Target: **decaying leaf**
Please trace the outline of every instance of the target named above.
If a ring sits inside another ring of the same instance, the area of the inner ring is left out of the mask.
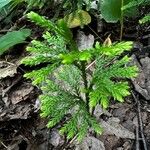
[[[77,145],[76,146],[75,150],[105,150],[105,147],[103,142],[96,138],[91,136],[87,136],[83,141],[81,144]]]
[[[13,77],[15,73],[16,75],[17,72],[17,65],[13,64],[8,64],[7,62],[1,61],[0,62],[0,79],[1,79],[5,78],[9,76],[9,77]]]
[[[79,26],[83,27],[81,26],[88,25],[91,21],[91,17],[88,12],[81,10],[79,10],[74,13],[72,13],[64,17],[65,22],[67,22],[67,26],[70,28],[74,28]]]
[[[25,83],[23,84],[13,91],[14,92],[10,94],[12,104],[16,104],[22,101],[24,101],[28,98],[30,94],[33,90],[34,88],[31,84]]]
[[[103,44],[104,47],[108,47],[112,45],[112,42],[110,38],[110,35],[108,35],[108,36],[103,43]]]
[[[101,125],[104,130],[103,134],[108,135],[114,135],[118,137],[118,138],[122,138],[135,139],[135,135],[134,133],[129,131],[129,130],[125,128],[120,124],[119,125],[120,120],[118,118],[112,117],[113,118],[108,118],[110,119],[106,122],[102,120],[101,121]]]

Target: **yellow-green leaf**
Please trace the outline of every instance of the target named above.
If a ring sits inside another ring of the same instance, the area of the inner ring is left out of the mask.
[[[84,25],[88,25],[91,21],[91,17],[88,12],[81,10],[79,10],[74,13],[72,13],[64,17],[64,19],[67,23],[67,26],[70,28],[74,28],[80,26],[82,27]]]

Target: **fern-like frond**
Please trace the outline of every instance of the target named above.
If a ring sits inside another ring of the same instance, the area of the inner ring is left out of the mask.
[[[89,128],[91,127],[97,134],[101,134],[102,133],[102,129],[101,127],[95,119],[95,118],[90,116],[85,109],[86,108],[81,107],[81,109],[79,106],[79,109],[65,125],[60,129],[60,133],[62,134],[66,133],[68,139],[73,138],[76,134],[77,136],[77,140],[80,141],[85,137],[87,133]]]
[[[58,24],[54,24],[54,23],[42,17],[35,13],[32,12],[28,14],[28,18],[42,27],[46,28],[50,32],[46,32],[43,36],[42,41],[33,40],[29,46],[27,47],[27,51],[30,52],[30,57],[24,58],[22,62],[26,65],[31,65],[29,66],[45,63],[41,69],[32,71],[32,72],[26,74],[25,77],[32,79],[34,85],[38,85],[42,91],[42,95],[40,96],[41,102],[41,117],[48,117],[48,122],[47,126],[50,128],[55,126],[61,121],[63,121],[63,124],[60,128],[60,132],[66,134],[68,139],[73,138],[75,135],[80,142],[84,138],[87,133],[89,128],[91,128],[97,133],[101,133],[102,129],[90,110],[92,110],[97,104],[101,104],[104,108],[107,108],[109,104],[111,98],[121,102],[124,100],[124,97],[129,95],[129,87],[127,82],[121,80],[125,78],[129,78],[137,76],[137,68],[133,66],[129,66],[127,65],[131,58],[124,56],[123,58],[117,57],[125,51],[129,51],[132,47],[132,42],[122,42],[113,44],[110,46],[105,46],[98,43],[92,48],[79,51],[70,31],[63,20],[58,21]],[[95,63],[94,68],[90,70],[90,76],[88,73],[87,64],[94,61]]]
[[[130,59],[128,56],[124,56],[121,60],[115,60],[110,63],[112,63],[111,65],[104,63],[106,64],[102,64],[100,59],[104,59],[102,58],[97,59],[96,64],[97,65],[96,68],[94,75],[95,80],[100,80],[98,79],[106,77],[111,79],[112,78],[116,78],[114,77],[121,78],[129,78],[137,76],[137,72],[136,74],[137,70],[138,72],[137,67],[133,66],[124,66],[128,64],[126,63],[129,63]],[[100,73],[100,77],[99,75]]]
[[[29,79],[32,79],[33,82],[31,83],[34,85],[38,85],[44,83],[49,77],[50,79],[50,77],[54,71],[58,66],[58,64],[52,64],[54,65],[49,65],[46,67],[44,67],[38,70],[35,70],[29,73],[27,73],[23,76]]]
[[[66,90],[72,92],[70,93],[75,92],[76,92],[77,88],[79,90],[81,87],[81,80],[82,82],[81,77],[82,79],[81,75],[81,71],[76,67],[72,65],[63,65],[59,68],[58,68],[57,72],[54,73],[54,75],[55,79],[59,81],[63,85]]]
[[[89,105],[92,107],[94,107],[98,104],[100,104],[104,107],[102,108],[106,108],[108,107],[110,98],[112,97],[116,100],[122,102],[124,101],[124,97],[128,96],[130,94],[129,91],[129,87],[127,82],[114,82],[106,78],[104,78],[99,81],[95,82],[95,87],[90,93],[90,101]]]
[[[26,65],[28,65],[32,66],[37,65],[41,63],[49,62],[54,63],[59,61],[59,54],[67,53],[66,45],[63,38],[57,35],[56,36],[52,36],[49,32],[46,32],[43,36],[44,40],[43,42],[35,40],[32,41],[30,45],[31,46],[28,46],[26,50],[31,53],[31,55],[23,59],[22,62],[23,63]]]
[[[61,32],[57,27],[56,25],[55,27],[55,25],[52,21],[48,20],[44,17],[39,15],[36,13],[32,11],[31,12],[27,14],[27,18],[31,20],[31,21],[35,23],[41,27],[46,28],[48,30],[50,30],[55,32],[58,31],[56,32]]]
[[[150,14],[148,15],[147,15],[141,19],[139,21],[140,24],[144,24],[145,23],[150,22]]]
[[[94,107],[98,104],[100,104],[105,108],[107,108],[109,104],[109,99],[112,97],[117,100],[122,102],[124,98],[125,97],[129,95],[129,87],[127,83],[125,82],[121,82],[113,81],[114,78],[122,78],[120,79],[127,78],[131,78],[137,76],[138,69],[134,66],[128,66],[127,64],[129,63],[130,59],[129,57],[125,56],[122,59],[118,60],[107,59],[107,57],[105,56],[100,56],[102,57],[98,57],[96,61],[96,68],[93,74],[93,78],[92,81],[95,86],[93,90],[90,93],[90,107]],[[110,63],[111,61],[111,65]]]
[[[45,28],[46,29],[54,32],[54,33],[59,35],[63,37],[65,41],[66,40],[68,42],[70,42],[72,39],[72,34],[69,28],[67,28],[67,24],[62,20],[59,21],[58,24],[56,24],[53,22],[47,19],[43,16],[41,16],[36,13],[31,11],[31,12],[27,14],[27,18],[31,20],[31,21],[35,23],[41,27]]]
[[[107,89],[104,88],[106,87],[99,86],[101,87],[93,88],[95,89],[91,91],[90,94],[90,100],[89,104],[91,108],[95,107],[98,103],[99,104],[104,108],[107,108],[109,105],[110,94]]]
[[[114,44],[110,46],[101,46],[98,41],[95,46],[95,48],[97,52],[98,53],[102,55],[106,55],[112,57],[113,57],[117,56],[121,54],[125,51],[128,51],[132,48],[133,42],[122,42]]]
[[[41,109],[42,111],[41,116],[44,117],[48,117],[49,119],[47,126],[49,127],[53,127],[54,126],[61,120],[65,117],[65,115],[69,114],[71,115],[67,120],[63,126],[62,128],[61,126],[60,133],[62,134],[66,133],[68,139],[72,138],[76,135],[77,135],[77,139],[80,141],[84,138],[87,133],[89,128],[92,127],[97,133],[101,133],[102,130],[100,126],[95,119],[96,118],[91,117],[89,113],[86,108],[86,103],[78,98],[62,89],[63,88],[59,85],[55,85],[57,84],[52,81],[49,81],[45,83],[46,84],[42,87],[43,93],[44,94],[40,96],[41,102]]]

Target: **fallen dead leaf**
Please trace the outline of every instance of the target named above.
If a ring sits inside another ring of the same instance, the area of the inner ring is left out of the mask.
[[[104,130],[103,134],[108,135],[114,135],[118,137],[119,138],[124,138],[135,139],[135,135],[134,133],[129,131],[129,130],[125,128],[120,124],[119,125],[120,120],[118,118],[112,117],[113,118],[109,118],[107,122],[103,120],[99,121],[101,122],[101,125]]]

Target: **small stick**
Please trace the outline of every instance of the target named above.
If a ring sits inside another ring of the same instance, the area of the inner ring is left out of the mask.
[[[7,149],[9,148],[0,140],[0,143]]]
[[[136,150],[140,150],[139,147],[139,128],[140,127],[136,126]],[[138,121],[138,118],[137,119]]]
[[[72,140],[68,142],[66,147],[62,149],[65,150],[77,139],[77,134]]]
[[[85,70],[88,70],[91,66],[95,64],[96,60],[95,60],[89,64],[86,68]]]
[[[148,150],[145,137],[143,131],[144,133],[143,128],[143,126],[141,114],[140,106],[140,102],[136,96],[135,96],[133,92],[132,91],[132,95],[137,104],[138,114],[138,118],[140,130],[141,135],[143,143],[144,149],[144,150]]]

